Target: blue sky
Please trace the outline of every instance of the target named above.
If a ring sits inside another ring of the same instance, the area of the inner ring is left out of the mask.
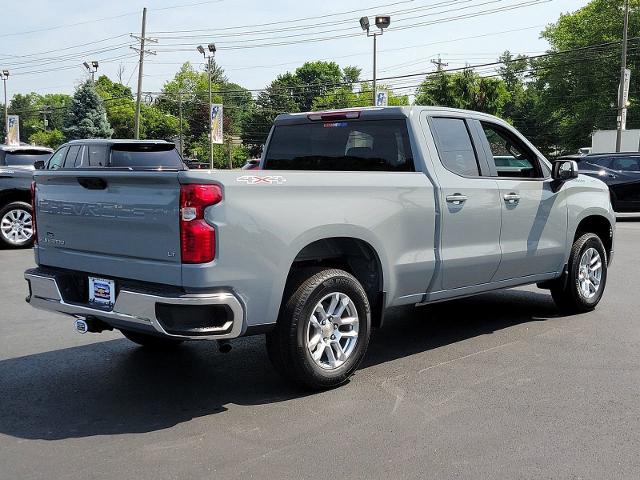
[[[82,61],[100,59],[99,73],[115,78],[119,67],[124,69],[122,79],[134,88],[136,84],[136,54],[129,46],[134,43],[129,34],[139,34],[142,6],[148,7],[147,36],[160,39],[149,47],[158,53],[146,58],[143,91],[158,91],[185,60],[200,66],[202,58],[194,48],[200,43],[217,42],[216,58],[231,80],[251,89],[261,89],[280,73],[294,69],[306,60],[331,59],[343,66],[354,65],[363,68],[362,78],[370,79],[372,41],[362,34],[357,20],[362,14],[393,13],[391,26],[378,41],[378,77],[432,71],[434,67],[429,60],[440,55],[450,68],[490,62],[506,48],[515,53],[535,54],[544,51],[548,44],[538,37],[543,26],[556,20],[561,13],[575,10],[587,4],[587,0],[555,0],[519,7],[536,0],[400,0],[341,1],[173,0],[83,1],[75,0],[7,0],[4,5],[3,28],[0,34],[0,68],[10,68],[9,95],[34,91],[39,93],[72,92],[76,85],[87,77]],[[421,78],[387,81],[407,93]],[[318,16],[326,17],[288,23],[279,22]],[[272,44],[306,39],[303,43],[285,45]],[[485,15],[476,14],[504,8],[513,9]],[[451,20],[460,16],[471,17]]]

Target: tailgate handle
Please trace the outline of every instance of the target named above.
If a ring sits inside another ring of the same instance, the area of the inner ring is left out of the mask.
[[[104,179],[96,177],[78,177],[77,179],[79,184],[83,187],[87,189],[94,190],[103,190],[107,188],[107,183]]]

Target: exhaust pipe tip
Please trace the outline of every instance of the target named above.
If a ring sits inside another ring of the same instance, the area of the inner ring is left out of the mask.
[[[84,319],[76,319],[74,323],[75,329],[77,333],[84,334],[88,333],[89,329],[89,327],[87,323]]]
[[[218,347],[220,352],[225,354],[230,352],[232,350],[232,346],[230,342],[227,340],[218,340]]]

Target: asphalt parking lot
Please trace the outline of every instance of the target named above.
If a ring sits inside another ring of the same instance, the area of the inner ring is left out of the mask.
[[[640,318],[637,283],[640,266],[640,221],[618,223],[615,258],[604,299],[596,311],[579,316],[559,317],[548,293],[534,288],[504,291],[434,306],[396,311],[375,335],[365,362],[347,386],[312,396],[287,387],[273,371],[267,359],[262,336],[237,341],[229,354],[221,354],[211,343],[191,343],[172,353],[147,352],[115,333],[75,335],[71,319],[35,310],[26,304],[22,272],[33,264],[31,251],[0,250],[0,479],[182,478],[638,478],[640,465]]]

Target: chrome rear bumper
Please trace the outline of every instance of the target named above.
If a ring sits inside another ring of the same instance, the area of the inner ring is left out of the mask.
[[[112,309],[106,309],[87,304],[80,304],[66,301],[62,294],[56,276],[36,270],[30,270],[25,273],[25,279],[29,285],[29,295],[26,300],[29,304],[38,309],[65,314],[75,317],[95,317],[107,323],[112,323],[116,326],[151,327],[158,333],[169,337],[187,339],[223,339],[236,338],[242,334],[244,319],[244,310],[242,305],[233,293],[221,292],[202,294],[185,294],[177,296],[158,295],[125,288],[121,288]],[[187,307],[198,306],[226,306],[233,314],[222,326],[207,329],[206,334],[193,335],[168,333],[156,316],[156,304]]]

